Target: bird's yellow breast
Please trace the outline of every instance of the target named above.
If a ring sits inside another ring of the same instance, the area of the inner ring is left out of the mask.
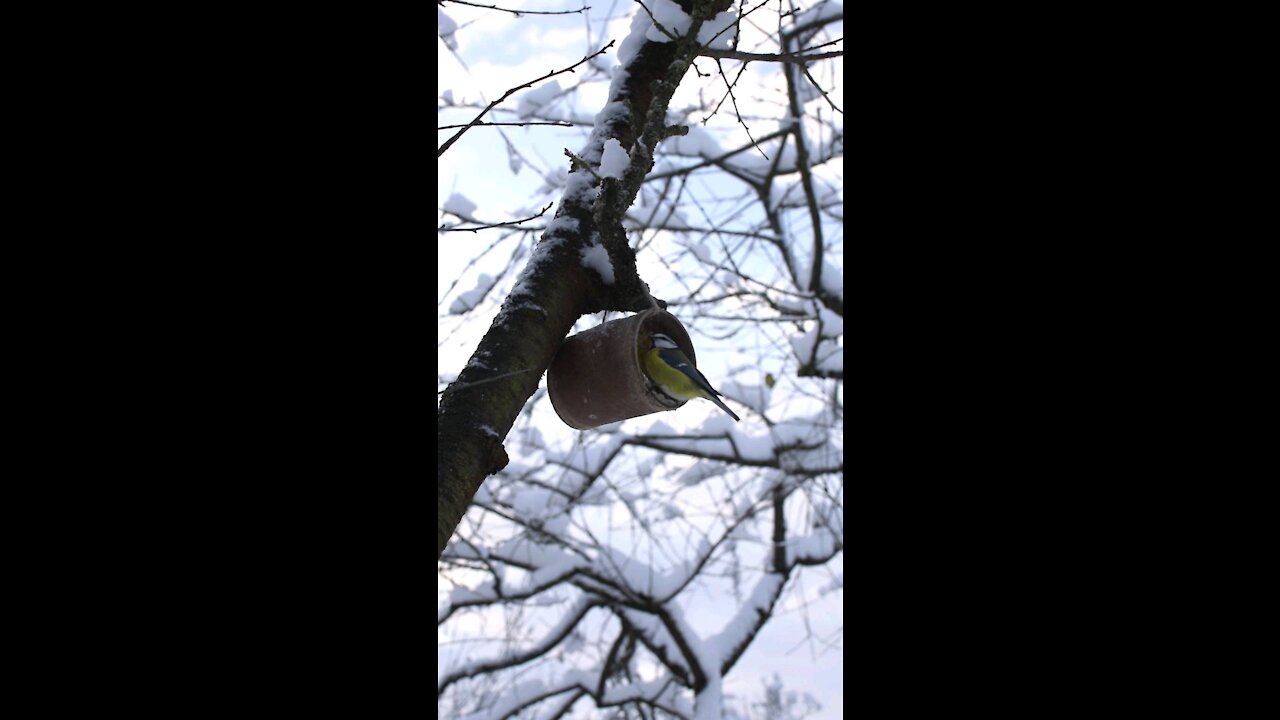
[[[661,386],[663,390],[673,397],[683,400],[687,400],[703,396],[702,392],[689,376],[669,364],[661,358],[659,349],[653,348],[644,353],[643,360],[643,366],[645,371],[652,380]]]

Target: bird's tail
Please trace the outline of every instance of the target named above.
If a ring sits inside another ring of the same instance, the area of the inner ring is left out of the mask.
[[[708,394],[704,396],[713,402],[727,413],[736,421],[740,422],[740,418],[719,399],[713,395]]]

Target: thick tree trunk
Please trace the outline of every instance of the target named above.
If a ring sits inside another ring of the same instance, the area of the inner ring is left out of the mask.
[[[441,396],[437,424],[438,460],[438,558],[485,478],[505,467],[508,461],[502,442],[569,331],[581,315],[607,310],[641,311],[652,306],[647,290],[636,274],[634,257],[622,230],[622,215],[634,200],[645,175],[652,167],[652,151],[666,134],[665,119],[670,98],[699,49],[694,39],[703,20],[717,10],[704,0],[698,0],[688,34],[681,42],[646,43],[628,66],[626,81],[615,85],[608,103],[625,102],[630,112],[607,116],[594,130],[581,156],[597,171],[605,140],[616,137],[634,160],[621,181],[607,179],[600,193],[582,191],[586,177],[594,189],[600,182],[574,162],[567,189],[552,224],[542,238],[516,286],[464,369]],[[582,264],[581,251],[590,244],[604,245],[614,269],[615,281],[611,286]]]

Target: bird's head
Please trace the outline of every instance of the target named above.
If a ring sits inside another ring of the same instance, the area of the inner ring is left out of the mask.
[[[660,349],[678,349],[678,345],[667,335],[659,333],[653,333],[651,339],[653,347]]]

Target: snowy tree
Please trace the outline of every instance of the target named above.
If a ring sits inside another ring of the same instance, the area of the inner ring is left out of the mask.
[[[803,3],[656,0],[598,8],[549,1],[515,12],[446,1],[439,10],[441,51],[472,77],[440,90],[441,209],[440,382],[438,420],[439,712],[447,717],[727,717],[753,702],[733,697],[724,683],[763,628],[785,610],[799,629],[796,645],[839,664],[843,629],[838,622],[819,631],[810,607],[839,614],[843,589],[843,135],[842,4],[828,0]],[[543,377],[562,341],[575,332],[654,307],[665,307],[691,331],[699,367],[743,419],[740,424],[704,401],[586,431],[569,430],[549,406]],[[537,59],[556,62],[520,78],[491,73],[492,37],[540,36]],[[802,716],[816,707],[783,697],[777,680],[757,704],[776,717]]]

